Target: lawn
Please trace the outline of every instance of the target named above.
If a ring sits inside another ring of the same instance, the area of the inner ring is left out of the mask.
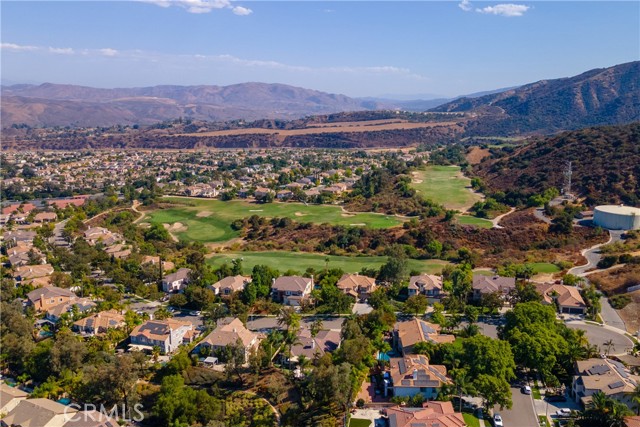
[[[349,427],[367,427],[371,426],[371,420],[355,418],[351,418],[349,423]]]
[[[478,427],[480,426],[480,422],[477,416],[473,414],[465,412],[463,413],[462,413],[465,423],[470,427]]]
[[[299,222],[324,223],[349,226],[367,226],[373,228],[387,228],[400,225],[403,221],[396,217],[382,214],[370,213],[345,213],[339,206],[319,205],[306,205],[299,203],[276,203],[260,204],[243,201],[231,201],[227,202],[209,199],[191,199],[175,197],[167,197],[162,200],[182,205],[164,209],[157,210],[147,213],[145,221],[153,223],[170,224],[180,223],[183,227],[175,227],[170,231],[180,239],[204,242],[223,242],[238,236],[238,232],[231,229],[230,224],[235,220],[244,218],[254,215],[271,218],[276,217],[287,217]]]
[[[444,206],[449,209],[454,209],[465,211],[477,201],[481,200],[481,195],[473,192],[468,188],[470,185],[470,179],[462,175],[460,166],[428,166],[424,169],[414,172],[411,186],[420,194],[429,199]]]
[[[255,265],[263,264],[277,269],[283,272],[290,269],[303,273],[309,267],[319,270],[326,268],[340,268],[346,272],[355,273],[360,271],[363,267],[378,268],[388,260],[387,256],[368,256],[360,257],[338,256],[298,252],[272,251],[274,252],[238,252],[215,254],[206,261],[213,266],[219,266],[226,262],[230,263],[232,259],[242,258],[244,273],[249,275]],[[408,264],[409,270],[415,270],[432,274],[439,273],[446,262],[438,260],[421,260],[409,259]]]
[[[468,215],[457,215],[456,218],[457,223],[463,225],[470,225],[483,228],[493,228],[493,223],[489,220]]]
[[[544,262],[541,262],[537,263],[531,263],[527,265],[529,265],[533,268],[534,274],[547,273],[556,273],[561,271],[560,267],[552,263]]]

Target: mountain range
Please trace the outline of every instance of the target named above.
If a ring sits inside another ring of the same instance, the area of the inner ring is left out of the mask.
[[[463,97],[437,107],[430,111],[443,112],[472,112],[476,118],[467,124],[466,133],[470,136],[514,135],[533,133],[554,133],[559,131],[577,129],[589,126],[613,124],[622,124],[640,120],[640,60],[602,69],[594,69],[573,77],[548,80],[543,80],[498,93],[474,98]]]

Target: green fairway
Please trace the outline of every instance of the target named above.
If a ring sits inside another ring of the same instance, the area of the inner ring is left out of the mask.
[[[461,168],[457,166],[427,166],[425,169],[414,172],[411,186],[420,194],[429,199],[444,206],[449,209],[455,209],[465,211],[482,198],[479,194],[473,192],[468,188],[470,185],[470,179],[465,177],[461,174]]]
[[[493,228],[493,223],[489,220],[468,215],[457,215],[456,218],[457,223],[463,225],[470,225],[483,228]]]
[[[527,264],[529,265],[533,268],[534,274],[547,273],[556,273],[561,271],[560,267],[552,263],[542,262],[538,262],[540,263],[531,263]]]
[[[324,223],[349,226],[367,226],[373,228],[386,228],[400,225],[402,220],[393,216],[371,213],[345,213],[339,206],[319,205],[306,205],[299,203],[277,203],[259,204],[242,201],[224,201],[208,199],[194,199],[175,197],[167,197],[162,200],[182,205],[147,213],[145,220],[152,223],[169,224],[171,233],[182,239],[203,242],[223,242],[238,236],[238,232],[231,229],[230,224],[235,220],[245,218],[254,215],[271,218],[276,217],[287,217],[299,222]]]
[[[245,274],[249,274],[255,265],[263,264],[282,271],[293,269],[302,273],[309,267],[319,270],[326,268],[340,268],[346,272],[355,273],[360,271],[363,267],[378,268],[388,260],[387,256],[370,256],[360,257],[338,256],[299,252],[272,251],[274,252],[238,252],[215,254],[206,262],[216,267],[237,258],[241,258]],[[449,263],[438,260],[421,260],[409,259],[408,264],[409,270],[415,270],[432,274],[439,273],[444,265]]]

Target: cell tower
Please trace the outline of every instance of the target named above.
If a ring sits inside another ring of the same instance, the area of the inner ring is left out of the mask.
[[[571,189],[572,167],[572,162],[568,161],[565,166],[563,173],[564,180],[562,192],[564,196],[570,197],[571,195]]]

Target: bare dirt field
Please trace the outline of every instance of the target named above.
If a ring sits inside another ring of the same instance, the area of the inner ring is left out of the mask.
[[[488,149],[483,149],[479,147],[473,147],[470,151],[466,156],[467,161],[471,164],[473,165],[478,164],[482,161],[483,158],[490,156],[490,153]]]
[[[209,211],[201,211],[196,214],[196,217],[202,218],[204,217],[208,217],[213,213]]]

